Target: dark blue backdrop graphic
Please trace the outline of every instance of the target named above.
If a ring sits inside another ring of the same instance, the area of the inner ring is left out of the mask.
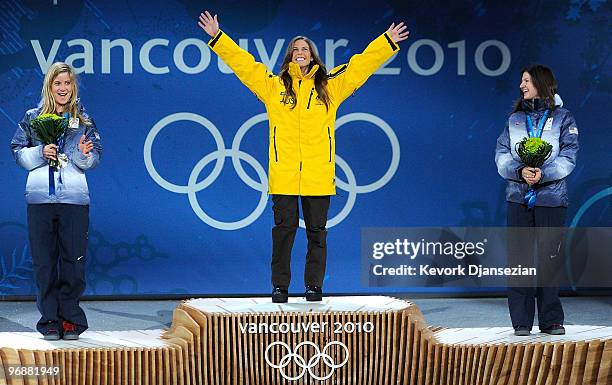
[[[27,173],[14,164],[8,144],[25,110],[38,104],[44,69],[55,60],[70,61],[80,72],[82,101],[99,126],[105,150],[99,168],[88,173],[92,200],[87,294],[245,294],[269,292],[272,214],[269,200],[262,192],[261,173],[267,170],[268,131],[263,106],[205,47],[208,38],[196,25],[197,16],[204,7],[218,13],[222,28],[277,73],[287,41],[298,33],[312,37],[328,67],[345,62],[386,29],[392,21],[406,20],[412,33],[395,58],[342,105],[337,115],[338,195],[331,200],[328,269],[324,284],[328,292],[364,292],[377,290],[360,287],[360,231],[362,227],[409,226],[493,226],[505,223],[504,185],[493,163],[495,143],[518,91],[520,67],[533,62],[548,63],[556,72],[561,96],[578,121],[581,145],[577,167],[571,176],[569,222],[578,226],[612,226],[612,161],[610,120],[612,83],[610,76],[611,3],[603,1],[391,1],[369,2],[337,1],[308,2],[194,1],[187,0],[151,1],[52,0],[46,1],[6,0],[0,1],[0,129],[4,151],[0,151],[0,295],[29,295],[35,293],[27,243],[26,208],[23,195]],[[292,290],[301,291],[306,236],[300,230],[294,249]],[[215,161],[225,148],[223,166]]]

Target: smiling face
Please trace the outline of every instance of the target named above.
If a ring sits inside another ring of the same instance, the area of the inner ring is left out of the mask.
[[[308,44],[305,40],[299,39],[294,42],[292,50],[292,62],[298,64],[302,70],[307,69],[310,64],[313,60],[312,55],[310,48]]]
[[[73,83],[69,73],[67,72],[61,72],[52,80],[51,87],[51,94],[52,94],[56,104],[56,110],[59,112],[63,111],[65,106],[70,102],[72,96],[73,90]]]
[[[538,91],[533,82],[531,75],[527,72],[523,72],[522,79],[520,85],[520,89],[522,93],[524,99],[533,99],[539,97]]]

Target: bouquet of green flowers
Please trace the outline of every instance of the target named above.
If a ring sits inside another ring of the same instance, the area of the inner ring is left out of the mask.
[[[58,154],[56,160],[49,160],[49,165],[51,168],[58,169],[63,167],[67,164],[68,160],[66,155],[60,152],[63,146],[63,143],[66,130],[68,126],[68,119],[54,114],[42,114],[31,121],[31,126],[33,130],[44,145],[54,144],[58,146]]]
[[[550,156],[552,152],[552,145],[540,138],[534,137],[526,138],[526,137],[516,144],[515,149],[521,160],[527,167],[537,168],[541,167]],[[524,200],[530,210],[536,205],[537,194],[534,188],[530,185],[528,190],[524,197]]]
[[[529,138],[523,138],[516,146],[516,150],[521,160],[527,167],[540,168],[550,156],[553,148],[551,144],[540,138],[533,137]]]

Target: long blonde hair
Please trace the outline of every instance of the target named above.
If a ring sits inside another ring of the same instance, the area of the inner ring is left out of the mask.
[[[56,113],[56,102],[52,92],[52,83],[57,76],[62,73],[68,73],[72,84],[72,93],[66,109],[64,112],[68,113],[70,117],[78,117],[80,121],[89,126],[91,123],[86,117],[82,115],[78,102],[79,101],[78,92],[78,83],[75,71],[73,67],[66,63],[60,62],[56,62],[51,65],[45,76],[41,93],[41,109],[40,114],[52,114]]]

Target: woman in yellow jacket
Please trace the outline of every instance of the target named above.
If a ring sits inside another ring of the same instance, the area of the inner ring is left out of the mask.
[[[220,29],[217,17],[206,11],[200,15],[198,24],[211,38],[208,45],[234,72],[239,79],[265,104],[268,115],[270,132],[269,155],[269,192],[272,196],[275,226],[272,231],[273,244],[272,265],[273,302],[288,302],[288,287],[291,279],[290,266],[291,251],[299,222],[298,197],[301,197],[308,242],[304,279],[306,287],[305,298],[310,301],[320,301],[322,297],[322,286],[326,263],[326,226],[330,197],[335,194],[335,133],[334,129],[337,107],[366,81],[383,63],[399,50],[397,43],[408,38],[408,32],[403,23],[392,25],[387,31],[368,45],[364,52],[353,56],[347,64],[337,67],[328,74],[311,41],[307,37],[299,36],[291,40],[278,75],[271,74],[264,64],[255,61],[252,55],[241,48]]]

